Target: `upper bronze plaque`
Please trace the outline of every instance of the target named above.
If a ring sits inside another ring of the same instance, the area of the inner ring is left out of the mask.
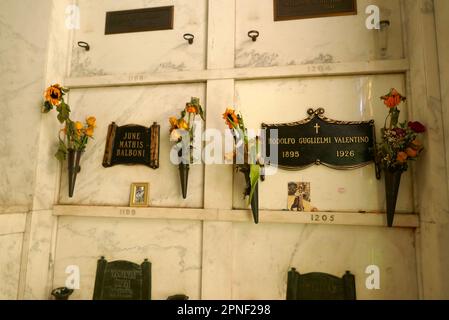
[[[316,110],[308,109],[309,118],[298,122],[282,124],[262,124],[262,128],[266,130],[265,148],[267,157],[266,162],[284,169],[299,170],[314,164],[318,165],[322,164],[335,169],[353,169],[360,168],[374,162],[374,150],[376,143],[374,120],[370,121],[360,121],[352,122],[332,120],[324,116],[324,109],[320,108]]]
[[[356,0],[274,0],[274,21],[290,20],[311,18],[335,16],[348,15],[357,15],[357,5]]]
[[[105,35],[113,34],[137,32],[173,29],[174,6],[162,7],[150,8],[131,10],[108,12],[106,14],[106,20]]]

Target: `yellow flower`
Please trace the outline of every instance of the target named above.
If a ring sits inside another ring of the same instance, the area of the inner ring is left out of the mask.
[[[76,123],[75,121],[75,129],[78,136],[81,135],[81,131],[83,130],[83,124],[81,122],[77,121]]]
[[[181,119],[178,123],[178,125],[179,129],[183,129],[187,130],[189,129],[189,125],[187,123],[184,119]]]
[[[171,132],[176,129],[178,129],[178,121],[176,117],[170,117],[169,120],[171,128],[170,126],[170,132]]]
[[[91,116],[86,119],[86,123],[87,123],[89,127],[95,128],[96,126],[96,118],[92,116]]]
[[[235,110],[234,110],[231,108],[227,108],[224,114],[223,113],[223,118],[230,129],[237,127],[238,121],[237,115],[235,114]]]
[[[47,89],[45,93],[45,101],[47,101],[52,104],[52,105],[57,106],[61,103],[62,95],[62,88],[59,84],[55,84],[47,88]]]
[[[86,129],[86,131],[85,132],[87,136],[92,138],[94,133],[94,127],[90,126]]]

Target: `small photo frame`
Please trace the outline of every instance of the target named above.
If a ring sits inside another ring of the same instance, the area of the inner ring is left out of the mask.
[[[148,207],[149,184],[147,183],[132,183],[131,187],[130,198],[130,207]]]
[[[310,182],[288,182],[288,211],[305,212],[313,212],[317,210],[311,203],[311,187]]]

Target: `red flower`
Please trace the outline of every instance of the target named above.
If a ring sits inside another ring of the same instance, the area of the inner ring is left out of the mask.
[[[421,123],[416,121],[417,122],[410,122],[408,123],[408,127],[416,133],[422,133],[426,132],[426,127],[422,124]]]
[[[404,137],[406,135],[406,131],[401,128],[394,128],[393,130],[396,134],[396,135],[400,137]]]

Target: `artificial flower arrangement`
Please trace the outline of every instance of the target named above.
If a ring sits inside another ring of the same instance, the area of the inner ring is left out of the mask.
[[[244,197],[248,197],[248,204],[251,205],[254,221],[257,225],[259,223],[258,194],[258,184],[261,177],[263,178],[262,174],[263,166],[263,161],[259,153],[259,142],[257,137],[254,139],[249,139],[242,115],[231,108],[227,108],[223,116],[226,124],[230,130],[234,139],[234,152],[232,153],[232,157],[236,171],[240,172],[245,176],[246,187],[244,193]],[[242,157],[238,157],[239,151]]]
[[[388,226],[391,227],[393,223],[397,197],[402,173],[408,170],[410,160],[415,162],[424,148],[419,136],[426,132],[426,127],[419,122],[399,122],[399,117],[400,113],[399,106],[401,103],[406,101],[406,97],[402,96],[394,87],[387,95],[381,97],[388,109],[389,113],[386,118],[384,127],[381,129],[382,141],[377,147],[377,161],[381,166],[385,173],[385,181],[387,204],[387,212]]]
[[[186,103],[186,107],[181,112],[179,118],[174,116],[169,118],[170,126],[170,140],[176,142],[175,149],[179,158],[179,166],[182,194],[183,198],[186,199],[187,195],[188,177],[190,166],[194,161],[194,153],[195,131],[198,117],[203,121],[205,121],[205,114],[198,98],[192,97],[190,102]]]
[[[55,108],[57,112],[57,118],[61,124],[65,124],[64,128],[59,131],[59,146],[55,156],[58,160],[63,161],[68,159],[69,183],[69,197],[73,197],[75,183],[77,174],[80,170],[79,164],[81,155],[85,151],[88,141],[93,138],[95,127],[96,129],[96,118],[92,116],[86,118],[85,123],[78,121],[74,121],[70,119],[70,114],[71,110],[69,105],[64,100],[64,95],[70,90],[57,84],[55,84],[46,89],[44,97],[44,102],[41,111],[44,113],[48,113]]]

